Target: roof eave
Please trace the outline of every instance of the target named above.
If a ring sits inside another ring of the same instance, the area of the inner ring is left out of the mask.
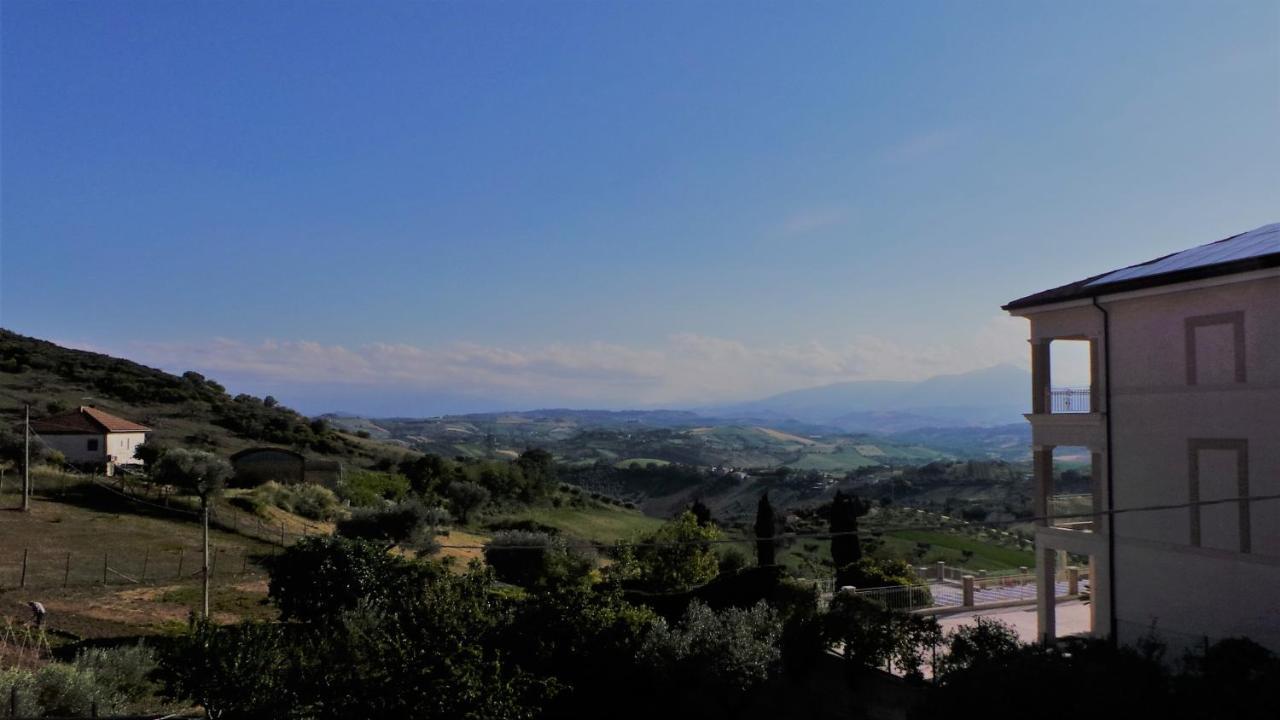
[[[1205,266],[1200,266],[1158,275],[1138,277],[1122,281],[1097,285],[1089,285],[1095,278],[1082,281],[1075,287],[1056,295],[1052,294],[1052,290],[1034,294],[1010,302],[1002,306],[1003,311],[1013,312],[1125,292],[1182,283],[1258,270],[1280,267],[1280,253],[1274,254]]]

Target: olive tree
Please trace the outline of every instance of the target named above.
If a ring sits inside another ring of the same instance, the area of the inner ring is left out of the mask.
[[[234,472],[230,464],[224,459],[212,453],[181,448],[166,451],[157,464],[152,478],[156,481],[174,486],[186,492],[197,495],[200,499],[203,531],[203,556],[202,573],[203,595],[203,617],[209,617],[209,500],[221,491]]]

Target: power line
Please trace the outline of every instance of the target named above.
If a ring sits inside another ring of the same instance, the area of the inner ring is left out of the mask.
[[[589,542],[566,542],[557,545],[562,547],[586,549],[600,549],[616,545],[631,547],[669,547],[735,544],[798,539],[825,539],[874,532],[888,533],[901,531],[954,529],[953,525],[940,523],[931,525],[905,525],[898,527],[874,527],[867,530],[830,532],[826,531],[784,533],[770,538],[722,538],[686,541],[619,541],[615,543]],[[1082,513],[1048,515],[980,523],[977,527],[1007,526],[1066,519],[1089,518],[1098,518],[1123,514],[1172,510],[1232,503],[1280,500],[1280,494],[1241,496],[1191,502],[1143,506]],[[484,550],[487,545],[467,544],[440,544],[441,549],[463,549]],[[545,545],[516,545],[500,545],[503,550],[547,550]],[[955,521],[969,525],[976,525],[967,521]]]

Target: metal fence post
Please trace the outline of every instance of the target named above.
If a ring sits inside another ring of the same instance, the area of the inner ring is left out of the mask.
[[[21,589],[26,587],[26,581],[29,549],[24,548],[23,555],[20,585]]]
[[[178,560],[176,577],[181,580],[182,574],[183,561],[185,553],[185,547],[179,547],[179,556]]]
[[[69,576],[71,560],[71,552],[67,552],[66,557],[64,571],[64,578],[63,587],[66,588],[69,583]]]
[[[149,560],[149,547],[145,549],[140,581],[141,583],[145,583]]]
[[[103,572],[103,585],[105,586],[108,582],[108,553],[104,551]]]

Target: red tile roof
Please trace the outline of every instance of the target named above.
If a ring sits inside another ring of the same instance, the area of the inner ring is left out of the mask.
[[[93,407],[82,406],[72,411],[31,421],[31,427],[35,432],[48,434],[94,434],[151,431],[148,427],[110,414]]]

